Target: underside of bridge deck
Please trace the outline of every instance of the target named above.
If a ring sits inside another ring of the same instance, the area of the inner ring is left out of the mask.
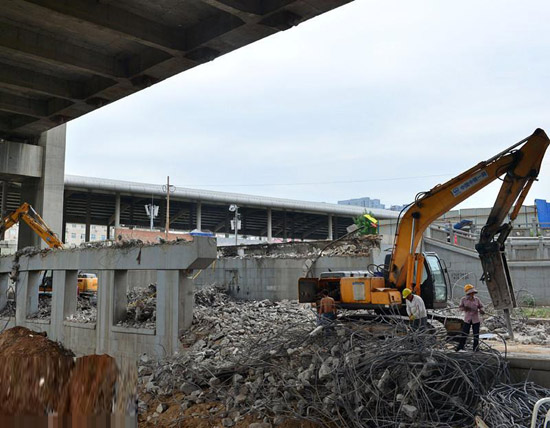
[[[0,9],[0,137],[8,140],[34,143],[41,133],[172,76],[272,34],[289,28],[352,0],[162,0],[4,0]]]

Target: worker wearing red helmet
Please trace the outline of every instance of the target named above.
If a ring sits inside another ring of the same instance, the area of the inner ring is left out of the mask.
[[[480,299],[476,295],[478,292],[472,284],[467,284],[464,288],[465,295],[461,300],[459,307],[460,310],[464,311],[464,321],[462,333],[457,347],[457,351],[464,349],[465,343],[470,331],[470,327],[473,331],[474,340],[473,343],[473,350],[477,352],[479,344],[479,336],[481,317],[479,316],[484,314],[483,305]]]

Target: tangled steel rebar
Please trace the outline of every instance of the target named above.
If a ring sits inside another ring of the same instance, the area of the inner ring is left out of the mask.
[[[529,427],[532,415],[533,407],[538,399],[546,397],[550,397],[550,389],[542,387],[531,382],[515,384],[500,384],[494,387],[489,393],[482,397],[483,420],[491,427],[499,427],[520,428]],[[550,404],[542,406],[537,422],[537,427],[543,427],[544,416],[550,408]]]
[[[170,364],[163,363],[153,370],[152,382],[177,386],[185,383],[199,386],[202,392],[185,396],[187,401],[208,400],[222,402],[228,414],[251,415],[269,421],[279,418],[310,421],[326,428],[401,427],[473,427],[475,416],[481,416],[489,426],[523,427],[527,410],[544,391],[533,386],[525,387],[521,395],[519,386],[510,386],[505,358],[488,346],[482,345],[480,352],[456,352],[444,329],[432,328],[421,331],[410,330],[407,321],[398,318],[336,323],[321,329],[296,312],[293,317],[278,311],[275,317],[263,320],[256,315],[257,331],[250,331],[229,342],[229,329],[225,330],[220,315],[220,331],[210,340],[202,340],[201,348],[194,347]],[[229,315],[238,308],[243,319],[254,316],[254,307],[247,311],[245,303],[230,309],[231,302],[225,302],[219,306]],[[219,343],[224,341],[228,344],[221,348]],[[218,358],[221,351],[225,358]]]

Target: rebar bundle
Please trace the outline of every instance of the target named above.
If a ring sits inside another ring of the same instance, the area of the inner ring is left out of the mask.
[[[482,343],[480,352],[456,352],[443,327],[434,326],[424,331],[411,330],[407,320],[397,317],[372,319],[371,313],[369,321],[337,322],[332,325],[315,328],[312,317],[288,304],[279,306],[266,302],[247,304],[215,299],[215,305],[204,308],[204,317],[198,317],[193,330],[199,339],[188,345],[188,350],[174,360],[150,368],[149,392],[167,396],[177,389],[185,393],[185,400],[178,404],[185,408],[205,401],[223,403],[225,414],[235,422],[248,415],[278,424],[285,419],[307,421],[326,428],[415,427],[463,428],[474,426],[475,416],[480,416],[491,427],[523,427],[528,410],[544,391],[534,386],[523,387],[524,395],[519,394],[519,386],[509,392],[501,384],[509,381],[506,362],[500,353]],[[211,304],[213,300],[205,296],[204,303]]]
[[[550,397],[550,389],[539,386],[531,382],[516,384],[500,384],[496,386],[486,395],[482,397],[483,419],[490,427],[526,428],[530,427],[533,407],[537,400],[541,398]],[[542,406],[537,422],[537,427],[543,427],[543,420],[546,413],[550,408],[550,404]]]

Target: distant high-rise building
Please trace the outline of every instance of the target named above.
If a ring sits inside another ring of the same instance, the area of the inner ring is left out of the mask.
[[[391,205],[391,207],[389,209],[392,211],[399,211],[399,212],[406,206],[404,205]]]
[[[380,203],[380,199],[372,199],[368,197],[361,198],[353,199],[338,201],[338,204],[343,205],[350,205],[359,206],[367,208],[385,209],[385,205]]]
[[[404,205],[392,205],[388,208],[385,207],[385,204],[381,204],[380,199],[372,199],[368,197],[359,198],[339,201],[338,200],[338,204],[343,205],[349,205],[358,206],[366,208],[387,209],[394,211],[401,211],[404,207]]]

